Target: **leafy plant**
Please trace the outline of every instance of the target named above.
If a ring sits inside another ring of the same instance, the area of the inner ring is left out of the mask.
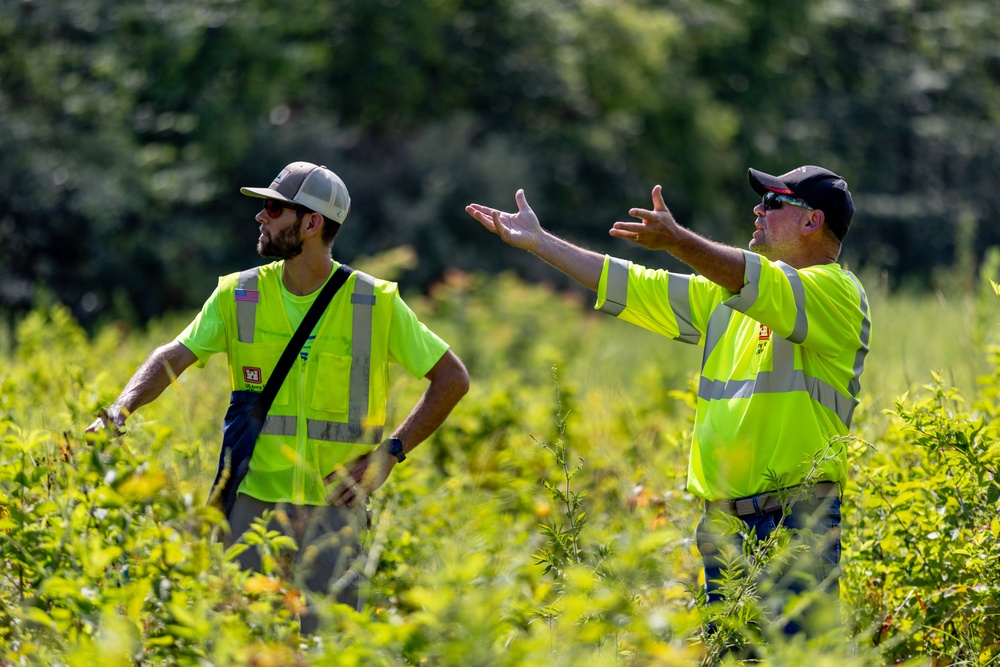
[[[328,600],[319,603],[320,628],[310,637],[299,633],[301,594],[275,574],[241,572],[219,542],[225,524],[205,503],[215,468],[228,387],[224,362],[188,371],[154,403],[131,417],[126,435],[82,440],[83,429],[151,349],[169,339],[188,321],[181,314],[136,331],[116,324],[88,337],[64,308],[34,310],[1,343],[6,361],[0,368],[0,664],[55,665],[463,664],[520,665],[692,665],[736,659],[721,646],[750,641],[763,664],[845,665],[997,663],[999,590],[996,476],[1000,427],[1000,355],[988,335],[965,339],[938,323],[968,317],[971,301],[883,295],[880,309],[912,317],[884,317],[870,358],[875,407],[856,417],[860,437],[830,444],[849,451],[850,477],[844,500],[842,603],[848,622],[836,645],[819,638],[779,639],[770,623],[793,609],[765,613],[757,575],[787,555],[785,537],[748,543],[724,581],[735,607],[700,605],[703,576],[693,534],[704,505],[684,490],[698,354],[588,312],[579,302],[507,276],[494,280],[455,273],[425,298],[409,299],[424,321],[453,344],[474,377],[471,391],[436,435],[412,454],[375,496],[373,528],[365,539],[367,607],[359,613]],[[931,382],[908,386],[917,356],[901,371],[892,343],[917,331],[925,337],[915,355],[933,352],[954,361],[953,373],[927,374]],[[422,385],[393,375],[392,420],[419,398]],[[259,526],[248,538],[275,558],[291,545]],[[952,385],[974,370],[981,378],[973,392]],[[974,301],[985,324],[996,296]],[[702,627],[712,619],[729,635],[705,635]]]
[[[572,466],[570,462],[569,446],[566,440],[566,420],[570,414],[563,412],[562,397],[559,390],[557,369],[553,365],[552,374],[557,406],[557,439],[552,445],[535,440],[552,455],[562,474],[562,479],[558,486],[545,479],[541,482],[549,492],[558,509],[559,520],[550,519],[540,525],[540,532],[546,539],[548,546],[538,550],[534,556],[537,562],[544,567],[543,573],[553,572],[562,577],[569,566],[583,564],[586,559],[581,542],[581,534],[586,522],[587,514],[581,510],[588,492],[576,492],[572,487],[572,480],[583,467],[583,460]]]

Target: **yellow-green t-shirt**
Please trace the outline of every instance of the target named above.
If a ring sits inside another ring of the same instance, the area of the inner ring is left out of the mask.
[[[424,377],[450,347],[439,337],[422,323],[397,293],[394,300],[388,352],[390,361],[399,364],[415,377]],[[194,319],[175,339],[194,353],[198,359],[196,364],[203,367],[210,356],[227,350],[226,332],[218,302],[220,294],[218,286]],[[323,287],[308,295],[298,296],[291,293],[282,285],[282,299],[291,325],[297,328]],[[300,355],[303,360],[307,357],[313,335],[305,344]],[[335,262],[334,271],[340,265]]]

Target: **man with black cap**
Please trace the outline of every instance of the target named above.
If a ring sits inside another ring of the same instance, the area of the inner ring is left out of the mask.
[[[365,498],[384,483],[394,466],[439,427],[469,387],[469,377],[461,361],[439,337],[425,327],[401,299],[396,285],[353,270],[332,297],[295,357],[272,403],[248,457],[244,476],[233,483],[232,504],[226,508],[231,529],[229,543],[241,537],[257,517],[277,509],[270,528],[294,536],[298,549],[288,574],[297,585],[314,592],[334,594],[339,601],[360,608],[361,537],[366,523]],[[351,208],[345,183],[327,167],[297,161],[285,167],[266,188],[241,188],[241,192],[264,203],[254,218],[259,225],[258,254],[278,261],[225,276],[196,317],[174,341],[156,349],[135,373],[115,402],[87,429],[120,428],[131,413],[153,400],[192,363],[201,366],[215,353],[227,354],[232,391],[227,430],[246,405],[256,403],[292,336],[327,283],[349,275],[331,256],[333,242]],[[389,362],[399,363],[413,376],[431,381],[419,402],[385,438]],[[240,563],[250,569],[261,569],[261,556],[253,546],[239,554]],[[314,630],[317,617],[308,613],[303,616],[303,631]]]
[[[666,250],[701,275],[688,275],[647,268],[577,247],[542,229],[522,190],[516,192],[516,214],[477,204],[468,205],[467,212],[509,244],[531,252],[597,293],[597,309],[672,339],[704,346],[687,486],[706,503],[706,514],[698,529],[698,542],[705,562],[707,599],[719,602],[721,570],[729,555],[742,555],[743,538],[717,525],[737,521],[741,532],[763,540],[782,524],[797,530],[811,527],[819,536],[790,570],[769,573],[761,585],[762,595],[783,606],[792,595],[811,590],[831,593],[822,604],[802,605],[777,621],[785,633],[829,628],[838,622],[840,496],[847,472],[844,443],[858,399],[860,377],[869,345],[870,313],[864,289],[854,275],[835,264],[855,210],[845,179],[821,167],[805,166],[776,177],[750,168],[749,184],[763,199],[754,206],[755,226],[748,251],[714,242],[678,225],[663,200],[659,184],[652,191],[653,210],[634,208],[628,212],[639,221],[615,222],[609,234],[655,250]]]

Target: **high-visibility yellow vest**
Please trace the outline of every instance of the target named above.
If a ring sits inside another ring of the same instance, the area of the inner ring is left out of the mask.
[[[861,375],[870,343],[871,321],[868,299],[857,277],[833,263],[798,269],[745,250],[745,287],[736,295],[702,277],[649,269],[607,256],[599,287],[597,309],[681,342],[704,345],[687,485],[692,493],[708,500],[736,498],[800,483],[814,466],[814,479],[840,482],[846,478],[846,449],[837,437],[847,435],[858,399]]]
[[[247,475],[238,490],[262,501],[320,505],[327,504],[323,478],[341,464],[352,460],[382,442],[388,389],[389,328],[397,286],[356,271],[334,297],[316,326],[307,359],[297,358],[275,398],[254,449]],[[284,307],[281,289],[281,262],[277,262],[220,278],[219,303],[227,332],[230,379],[233,391],[261,391],[294,331]]]

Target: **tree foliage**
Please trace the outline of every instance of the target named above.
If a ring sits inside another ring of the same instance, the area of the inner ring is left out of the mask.
[[[997,171],[1000,97],[999,17],[986,0],[905,0],[874,4],[858,0],[673,0],[667,3],[548,0],[334,0],[178,0],[170,3],[81,0],[70,5],[10,0],[0,10],[0,239],[0,306],[22,311],[50,292],[86,323],[113,316],[139,320],[200,303],[214,286],[214,276],[254,263],[252,221],[256,206],[238,193],[240,185],[266,184],[285,163],[301,158],[328,165],[346,178],[355,206],[335,252],[346,260],[408,242],[420,259],[406,280],[425,287],[449,268],[514,269],[525,275],[562,281],[517,252],[488,246],[462,210],[470,200],[511,207],[514,189],[524,186],[546,225],[594,248],[678,268],[671,260],[613,242],[605,231],[632,206],[646,206],[652,184],[663,183],[668,202],[681,221],[716,239],[744,245],[753,201],[744,176],[748,165],[779,173],[801,163],[822,163],[848,177],[859,209],[844,255],[852,266],[887,271],[891,281],[935,286],[935,267],[977,261],[978,250],[999,242],[995,226],[980,224],[1000,214],[993,176]]]

